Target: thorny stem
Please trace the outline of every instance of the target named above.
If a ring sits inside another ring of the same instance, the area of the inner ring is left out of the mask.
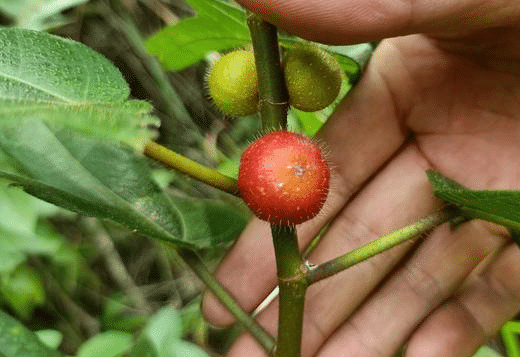
[[[439,225],[459,216],[459,211],[451,206],[426,217],[422,218],[415,222],[367,244],[336,258],[321,264],[311,269],[307,272],[308,284],[312,284],[316,282],[329,277],[380,253],[407,241],[419,235],[426,233]]]
[[[189,176],[216,188],[239,197],[239,193],[237,181],[216,171],[211,168],[196,162],[184,156],[172,151],[161,145],[150,141],[145,145],[144,152],[146,155],[168,166]]]

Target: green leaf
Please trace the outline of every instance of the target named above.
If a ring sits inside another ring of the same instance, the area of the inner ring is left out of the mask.
[[[166,306],[156,312],[150,319],[143,332],[146,337],[153,345],[160,356],[162,351],[170,346],[172,342],[180,339],[182,331],[182,320],[178,311],[171,306]]]
[[[106,331],[95,336],[83,344],[79,349],[76,357],[119,357],[131,347],[132,343],[132,334],[120,331]]]
[[[158,355],[151,341],[149,341],[146,337],[141,335],[140,337],[128,354],[127,357],[158,357]]]
[[[25,233],[34,234],[39,218],[56,212],[57,208],[31,196],[18,189],[15,189],[4,186],[0,186],[0,226],[21,233]]]
[[[516,230],[520,230],[520,191],[508,190],[470,190],[434,171],[431,170],[426,173],[434,189],[435,195],[447,202],[456,206],[469,218],[477,218],[499,224],[511,229]]]
[[[110,218],[118,222],[139,230],[143,233],[166,240],[172,240],[172,232],[177,236],[181,236],[179,215],[166,197],[148,175],[148,165],[131,151],[86,137],[75,136],[69,132],[62,130],[55,134],[43,123],[35,121],[31,123],[25,122],[20,126],[6,128],[0,132],[0,146],[27,172],[26,176],[3,172],[2,176],[11,180],[22,186],[28,193],[74,211],[103,218]]]
[[[30,194],[57,205],[82,214],[113,220],[144,235],[193,249],[212,247],[218,240],[224,229],[196,230],[198,220],[205,217],[195,216],[187,217],[195,223],[187,222],[178,206],[185,204],[185,200],[181,200],[177,203],[164,193],[154,180],[147,162],[144,158],[128,148],[118,146],[90,137],[83,137],[66,130],[53,131],[46,125],[38,121],[10,127],[5,126],[0,133],[0,147],[23,169],[24,175],[0,170],[0,176],[17,184]]]
[[[192,343],[187,342],[182,340],[178,340],[172,347],[172,350],[167,352],[159,356],[162,357],[178,356],[201,357],[209,357],[209,355],[199,347]]]
[[[54,350],[57,350],[63,339],[63,335],[60,331],[47,329],[49,330],[43,330],[35,331],[35,334],[44,345]]]
[[[100,320],[103,329],[108,330],[108,329],[115,330],[124,331],[132,333],[142,328],[145,324],[147,320],[146,316],[139,314],[129,307],[128,298],[127,296],[111,296],[106,302]]]
[[[15,311],[17,315],[23,319],[27,319],[31,317],[34,309],[45,302],[45,291],[41,277],[35,270],[22,263],[15,271],[1,275],[0,286],[0,292],[3,298],[11,308]]]
[[[175,356],[206,357],[208,356],[205,352],[195,345],[181,340],[182,328],[182,321],[180,313],[170,305],[159,310],[151,318],[143,333],[143,337],[149,342],[147,343],[143,342],[139,343],[142,353],[148,356],[166,357]],[[146,348],[155,350],[155,352],[146,352]]]
[[[520,322],[518,321],[512,320],[505,323],[502,327],[500,332],[502,336],[503,342],[505,346],[506,352],[508,357],[520,357],[520,349],[519,342],[518,338],[520,333]]]
[[[0,311],[0,355],[7,357],[61,357],[60,353],[49,348],[42,344],[36,335],[21,324],[16,320],[2,311]]]
[[[320,111],[314,112],[306,112],[293,108],[291,108],[288,115],[295,117],[301,125],[303,129],[308,136],[314,136],[319,129],[320,129],[324,122],[321,115]]]
[[[8,272],[13,270],[21,263],[26,260],[27,254],[34,254],[52,256],[62,247],[64,243],[61,237],[56,234],[47,233],[40,229],[43,223],[39,223],[34,232],[22,232],[0,225],[0,272]]]
[[[0,127],[6,123],[40,120],[98,137],[124,142],[139,149],[156,134],[148,126],[158,124],[158,120],[148,114],[152,108],[148,102],[128,99],[129,89],[120,72],[105,58],[82,44],[45,33],[20,29],[0,28],[0,106]]]
[[[499,353],[487,346],[483,346],[472,356],[475,357],[504,357]],[[514,356],[510,356],[508,357],[512,357]]]
[[[147,43],[148,50],[157,56],[165,68],[175,71],[181,70],[202,60],[207,53],[213,51],[222,51],[243,46],[252,42],[246,20],[247,14],[242,8],[234,6],[220,0],[186,0],[196,10],[197,16],[182,20],[177,24],[163,29],[150,38]],[[357,80],[368,61],[374,48],[370,43],[342,46],[322,46],[336,55],[343,69],[352,83]],[[289,47],[307,43],[307,41],[285,34],[280,34],[280,43]]]
[[[226,244],[236,239],[245,227],[248,221],[248,217],[239,213],[225,204],[221,201],[207,199],[205,200],[180,197],[175,197],[174,199],[185,220],[189,234],[194,237],[208,237],[211,241],[209,245],[213,247]]]
[[[202,317],[201,306],[201,298],[200,297],[193,299],[186,305],[179,310],[181,316],[183,329],[182,336],[185,336],[196,333],[200,328],[202,324],[205,324],[204,318]]]
[[[369,61],[374,50],[374,47],[369,43],[362,43],[362,44],[338,46],[327,46],[326,49],[335,54],[342,68],[346,74],[351,84],[353,84],[358,81],[362,73]]]
[[[26,259],[27,254],[32,254],[53,255],[60,249],[64,242],[62,238],[56,233],[51,231],[46,232],[43,228],[45,221],[39,219],[55,212],[57,208],[31,196],[19,189],[4,186],[0,186],[0,273],[8,272],[13,270]],[[5,170],[8,166],[0,164],[0,165]]]
[[[36,234],[23,234],[0,227],[0,272],[5,272],[12,271],[18,265],[24,261],[25,261],[28,253],[36,254],[51,255],[59,249],[61,245],[60,241],[43,237]]]
[[[164,28],[147,41],[148,50],[157,56],[165,68],[176,71],[183,69],[202,60],[208,51],[220,51],[241,46],[251,42],[250,34],[246,22],[246,15],[244,10],[219,0],[186,0],[196,11],[198,16],[182,20],[176,25]]]
[[[88,0],[0,0],[0,9],[14,18],[16,27],[37,30],[44,30],[63,25],[67,23],[67,19],[60,13],[65,10],[81,4],[87,3]]]

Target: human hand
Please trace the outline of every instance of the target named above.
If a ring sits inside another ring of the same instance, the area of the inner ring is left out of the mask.
[[[340,44],[403,36],[383,41],[375,52],[364,76],[318,134],[329,149],[335,169],[331,192],[322,214],[297,228],[301,244],[305,246],[325,222],[334,217],[331,227],[309,259],[313,264],[321,263],[388,233],[438,209],[442,204],[434,198],[425,174],[425,169],[432,168],[470,188],[481,189],[520,189],[520,2],[456,0],[449,1],[301,0],[239,0],[243,4],[280,28],[312,40]],[[469,356],[520,309],[520,252],[501,227],[473,220],[451,232],[445,224],[414,244],[404,244],[311,286],[308,291],[305,309],[302,356],[391,356],[405,343],[407,357]],[[215,274],[246,310],[251,311],[277,284],[270,230],[267,223],[253,220]],[[229,324],[233,319],[208,293],[204,300],[204,311],[209,320],[217,324]],[[228,356],[264,356],[265,352],[245,334],[234,345]],[[259,321],[275,335],[277,320],[277,307],[275,302],[260,314]]]

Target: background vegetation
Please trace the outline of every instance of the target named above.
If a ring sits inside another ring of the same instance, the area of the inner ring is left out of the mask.
[[[13,344],[7,332],[16,329],[27,350],[14,351],[10,356],[42,356],[30,349],[41,341],[53,351],[57,349],[64,354],[82,357],[135,356],[222,356],[240,328],[216,330],[207,325],[201,316],[199,307],[202,284],[186,266],[171,247],[144,237],[115,223],[88,218],[41,201],[16,188],[0,185],[0,306],[0,345]],[[179,48],[164,40],[176,36],[175,32],[156,34],[166,26],[171,26],[195,15],[194,5],[210,28],[217,19],[209,14],[212,8],[211,1],[191,0],[189,4],[176,0],[0,0],[0,26],[45,31],[80,42],[106,57],[121,71],[123,78],[114,77],[110,96],[128,101],[128,118],[139,112],[144,123],[154,127],[160,121],[157,138],[160,143],[198,162],[213,167],[230,176],[236,176],[240,154],[246,146],[261,130],[257,115],[234,120],[225,117],[214,108],[204,86],[204,79],[208,66],[218,54],[206,52],[248,43],[250,39],[245,21],[229,25],[234,37],[232,45],[221,38],[214,38],[208,30],[191,21],[182,21],[183,31],[206,42],[195,48]],[[247,207],[236,198],[150,162],[155,183],[175,197],[178,224],[185,229],[182,235],[185,246],[196,246],[208,265],[214,266],[251,217]],[[357,79],[361,67],[369,57],[371,46],[367,44],[354,48],[336,48],[335,52],[347,51],[356,61],[343,57],[342,65],[350,80],[343,88],[343,95]],[[314,114],[290,111],[289,128],[314,135],[331,110]],[[34,137],[27,137],[33,151],[26,153],[36,168],[44,159],[44,147],[34,144]],[[12,127],[6,126],[0,136],[0,142],[7,147],[14,132],[23,132],[24,128],[16,123]],[[66,57],[58,71],[93,60],[87,56],[76,61]],[[479,356],[497,356],[502,347],[498,344],[479,350]],[[121,141],[138,137],[145,141],[149,132],[117,133]],[[75,115],[84,118],[101,116],[111,103],[97,112],[76,110]],[[53,134],[72,152],[74,141],[64,133]],[[121,159],[125,154],[117,151],[107,160],[105,147],[98,152],[109,163]],[[117,208],[123,216],[134,196],[117,203]],[[12,162],[0,151],[0,170],[12,166]],[[50,133],[44,128],[33,128],[40,140]],[[94,128],[98,135],[111,135],[111,128]],[[98,148],[98,144],[85,139],[80,147]],[[140,182],[150,195],[155,194],[149,182]],[[70,108],[62,108],[63,118],[70,117]],[[289,44],[296,39],[282,35],[282,40]],[[142,163],[132,162],[132,169],[141,169]],[[129,84],[129,93],[125,93],[124,85],[122,80]],[[238,19],[244,14],[230,10]],[[54,172],[47,175],[49,180],[55,179]],[[161,63],[151,53],[160,54]],[[118,180],[121,173],[110,179]],[[37,331],[37,337],[28,331]]]

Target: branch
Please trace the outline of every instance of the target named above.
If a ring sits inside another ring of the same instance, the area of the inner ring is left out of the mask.
[[[371,242],[341,256],[310,269],[307,274],[309,285],[316,282],[329,277],[380,253],[427,232],[441,224],[446,222],[458,216],[460,212],[452,207],[448,207],[429,216],[422,218],[410,225],[393,232],[375,241]]]
[[[99,222],[93,218],[83,218],[83,224],[92,238],[98,248],[104,259],[108,270],[111,276],[114,280],[125,292],[128,297],[139,310],[146,315],[150,315],[152,312],[152,308],[147,301],[144,295],[140,289],[136,284],[128,272],[111,238]]]
[[[177,252],[180,256],[195,273],[204,283],[206,286],[217,298],[232,314],[232,315],[246,327],[254,338],[263,346],[266,351],[272,351],[275,346],[275,342],[272,336],[241,308],[225,289],[220,284],[213,276],[196,253],[188,249],[178,247]]]

